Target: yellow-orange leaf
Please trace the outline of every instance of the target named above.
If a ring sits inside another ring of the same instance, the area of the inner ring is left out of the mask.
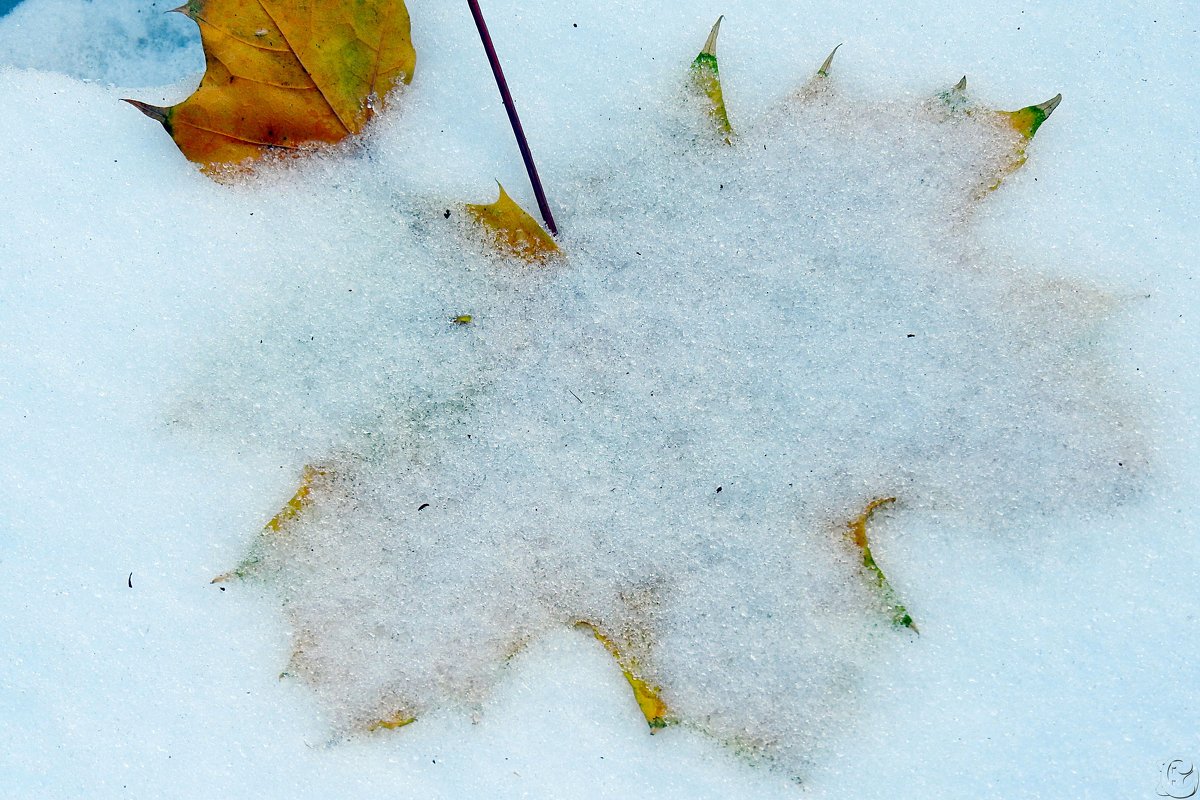
[[[493,239],[498,249],[507,254],[531,262],[542,262],[558,254],[560,250],[553,238],[543,229],[540,224],[507,194],[502,185],[499,185],[499,198],[492,204],[468,204],[464,207],[472,217]]]
[[[411,41],[409,16],[403,0],[191,0],[178,10],[199,24],[207,67],[198,90],[181,103],[164,109],[136,101],[128,101],[162,124],[187,158],[208,167],[240,163],[274,149],[293,149],[310,143],[331,143],[360,132],[391,89],[412,79],[416,55]]]

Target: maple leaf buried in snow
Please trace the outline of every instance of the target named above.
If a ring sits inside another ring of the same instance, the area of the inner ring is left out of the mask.
[[[305,270],[302,242],[281,268],[306,279],[275,284],[269,313],[252,313],[193,392],[186,416],[242,447],[279,447],[299,474],[240,564],[217,580],[262,579],[275,591],[294,634],[286,674],[307,682],[341,735],[404,728],[448,707],[479,708],[516,652],[551,631],[576,629],[616,663],[630,688],[628,708],[653,732],[685,725],[801,776],[846,723],[875,654],[937,629],[939,609],[928,607],[889,548],[892,510],[980,532],[1043,510],[1110,508],[1132,492],[1145,447],[1096,332],[1107,307],[1101,293],[1037,275],[1002,254],[986,259],[972,236],[969,212],[1024,160],[1031,137],[1058,99],[1005,115],[970,103],[961,85],[925,102],[871,102],[849,96],[830,75],[832,56],[788,98],[762,117],[729,121],[717,67],[715,26],[699,57],[667,95],[613,136],[598,165],[584,157],[561,169],[576,192],[557,245],[506,194],[463,215],[486,229],[485,245],[419,199],[381,208],[351,205],[328,172],[366,181],[366,166],[330,158],[303,180],[315,208],[337,207],[357,223],[354,258]],[[304,237],[304,220],[290,196],[280,212],[289,238]]]
[[[181,103],[164,108],[128,101],[163,125],[187,158],[208,168],[242,162],[272,150],[293,149],[312,143],[334,143],[363,129],[376,107],[398,83],[411,81],[415,64],[408,12],[402,0],[193,0],[178,9],[199,24],[207,67],[198,90]]]

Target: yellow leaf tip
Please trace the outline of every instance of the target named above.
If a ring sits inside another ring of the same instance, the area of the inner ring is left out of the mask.
[[[842,43],[838,43],[833,49],[824,61],[818,70],[817,75],[823,78],[828,76],[834,57],[837,51],[842,45]]]
[[[531,263],[544,262],[561,252],[556,242],[542,226],[508,195],[498,180],[498,199],[490,204],[465,204],[465,211],[490,235],[498,250]]]
[[[506,191],[502,184],[498,179],[494,179],[497,185],[498,195],[496,202],[498,204],[504,202],[509,202],[516,203]]]

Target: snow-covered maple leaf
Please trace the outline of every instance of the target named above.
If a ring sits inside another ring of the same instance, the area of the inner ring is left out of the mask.
[[[559,184],[562,257],[534,265],[496,254],[463,211],[406,194],[388,198],[394,234],[360,253],[328,252],[338,266],[274,288],[268,304],[239,320],[210,370],[192,386],[178,417],[239,442],[291,447],[300,491],[268,525],[235,575],[264,579],[278,596],[295,638],[287,673],[309,683],[339,733],[399,727],[443,707],[477,710],[512,654],[554,627],[582,626],[616,657],[651,725],[687,724],[799,775],[855,707],[856,676],[880,646],[921,646],[895,616],[903,585],[883,594],[880,567],[855,546],[878,499],[897,497],[889,512],[972,521],[980,537],[1006,534],[1007,519],[1114,505],[1134,491],[1144,457],[1135,419],[1096,336],[1109,303],[1103,292],[1027,272],[1018,253],[986,253],[973,237],[972,211],[1019,161],[1049,106],[1028,107],[1017,118],[972,107],[961,86],[929,100],[888,102],[849,97],[828,74],[829,64],[761,119],[738,121],[734,98],[714,95],[715,54],[646,106],[633,128],[611,131],[603,159],[583,159]],[[334,163],[286,179],[326,185]],[[919,620],[936,609],[907,608]]]

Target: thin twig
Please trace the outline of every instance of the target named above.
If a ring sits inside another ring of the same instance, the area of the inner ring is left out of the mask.
[[[541,214],[551,234],[557,235],[557,229],[538,174],[532,155],[492,41],[477,0],[467,0],[472,13],[496,81],[525,165]]]

